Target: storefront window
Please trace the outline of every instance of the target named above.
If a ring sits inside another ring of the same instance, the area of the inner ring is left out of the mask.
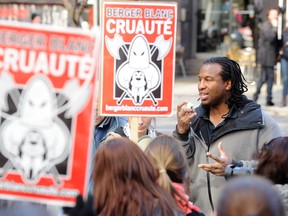
[[[239,48],[244,48],[248,47],[253,48],[254,44],[253,45],[254,12],[253,1],[235,0],[206,0],[199,4],[199,14],[202,14],[197,18],[199,19],[198,24],[198,31],[198,43],[197,52],[207,52],[219,50],[223,51],[227,48],[227,44],[236,43]]]

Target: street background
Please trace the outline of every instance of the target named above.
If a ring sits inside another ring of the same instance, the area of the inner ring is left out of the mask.
[[[168,134],[171,134],[175,127],[177,123],[176,110],[177,104],[184,101],[189,101],[193,103],[195,108],[199,105],[200,101],[197,101],[198,97],[198,79],[197,75],[199,71],[201,65],[204,60],[212,56],[221,55],[220,53],[215,52],[211,53],[199,54],[197,60],[186,61],[186,68],[189,70],[194,70],[185,77],[180,73],[176,73],[179,69],[177,64],[176,71],[174,86],[173,112],[172,117],[160,117],[156,118],[156,123],[155,128],[160,132]],[[273,117],[277,122],[282,130],[283,136],[288,136],[288,106],[284,107],[280,107],[282,95],[282,84],[275,81],[273,88],[273,101],[275,104],[275,106],[266,106],[266,84],[264,84],[261,90],[261,93],[257,102],[261,105],[263,109]],[[256,85],[248,84],[248,91],[245,95],[251,99],[256,89]]]

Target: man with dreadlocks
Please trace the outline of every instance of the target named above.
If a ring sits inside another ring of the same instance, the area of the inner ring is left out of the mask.
[[[219,192],[226,182],[224,175],[226,166],[232,163],[242,166],[249,162],[252,158],[253,154],[259,151],[264,143],[268,143],[271,139],[281,136],[281,131],[279,127],[272,117],[266,114],[257,103],[248,99],[244,94],[248,89],[238,63],[226,57],[214,57],[205,61],[200,70],[198,77],[198,88],[201,104],[195,110],[186,106],[187,102],[180,103],[177,107],[177,124],[176,129],[173,133],[174,137],[179,140],[185,149],[187,158],[188,158],[191,172],[191,200],[196,205],[200,207],[205,215],[210,215],[217,203]]]

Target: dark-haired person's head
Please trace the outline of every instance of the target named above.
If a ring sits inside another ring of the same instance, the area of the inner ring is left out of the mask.
[[[288,137],[280,137],[273,139],[268,143],[263,145],[262,149],[261,149],[260,153],[255,156],[258,161],[258,164],[256,169],[254,173],[265,177],[269,179],[275,184],[287,184],[288,182]]]
[[[217,216],[269,216],[284,216],[285,214],[283,205],[279,195],[273,187],[272,183],[266,179],[262,177],[256,176],[246,176],[233,179],[226,184],[221,192],[217,206],[216,213]]]
[[[41,23],[42,21],[41,15],[37,13],[32,13],[31,16],[31,22],[34,23]]]
[[[213,69],[214,74],[220,73],[218,74],[221,76],[222,80],[225,84],[226,89],[226,94],[221,95],[226,98],[226,102],[230,108],[233,104],[237,104],[236,105],[241,102],[243,93],[247,92],[248,90],[245,78],[238,63],[235,61],[227,57],[213,57],[204,61],[203,66],[211,66],[211,69]]]

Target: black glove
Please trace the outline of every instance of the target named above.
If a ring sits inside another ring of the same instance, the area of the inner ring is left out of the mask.
[[[95,216],[97,215],[95,209],[94,211],[93,202],[93,197],[92,195],[88,195],[88,198],[86,202],[83,199],[82,195],[78,195],[76,198],[76,204],[68,213],[69,216]]]

